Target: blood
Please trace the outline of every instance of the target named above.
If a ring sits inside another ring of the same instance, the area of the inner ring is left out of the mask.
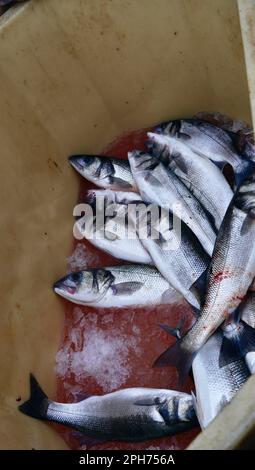
[[[188,328],[194,320],[191,308],[184,302],[177,304],[157,306],[153,308],[111,309],[100,309],[78,306],[62,299],[65,322],[62,340],[57,358],[57,401],[64,402],[80,401],[86,395],[104,394],[117,389],[131,387],[148,387],[178,390],[178,375],[174,367],[154,368],[153,364],[156,358],[176,340],[158,327],[159,323],[166,323],[175,327],[181,319],[185,319],[184,329]],[[71,449],[85,449],[185,449],[199,432],[199,427],[173,436],[138,443],[118,442],[88,443],[84,446],[71,428],[53,424]],[[106,148],[103,154],[127,159],[127,152],[132,149],[145,150],[146,133],[148,128],[123,135]],[[87,267],[99,267],[123,264],[123,261],[115,259],[92,246],[89,242],[73,240],[73,250],[78,249],[89,255],[89,259],[93,260],[93,266]],[[79,202],[81,202],[87,190],[92,188],[92,184],[81,178],[79,197]],[[95,336],[95,351],[91,358],[92,363],[90,368],[85,359]],[[194,389],[193,381],[190,377],[182,391],[189,392]],[[78,358],[84,359],[80,371],[77,362]],[[79,269],[75,263],[73,269]],[[108,346],[112,348],[109,352]]]
[[[218,283],[225,279],[227,279],[229,277],[229,273],[225,272],[220,272],[218,273],[214,276],[213,281]]]

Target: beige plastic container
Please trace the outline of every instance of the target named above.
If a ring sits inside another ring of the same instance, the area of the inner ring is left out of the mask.
[[[12,449],[66,449],[61,438],[46,424],[26,417],[17,411],[17,399],[20,394],[23,400],[28,394],[28,375],[31,370],[51,397],[54,392],[54,361],[63,325],[63,315],[58,301],[49,287],[65,268],[65,256],[69,254],[72,232],[72,210],[77,198],[78,180],[66,161],[68,155],[80,151],[97,152],[115,137],[127,130],[144,127],[165,119],[189,115],[201,110],[217,111],[251,122],[251,112],[255,109],[253,72],[255,63],[254,28],[255,1],[252,0],[191,0],[33,0],[10,9],[0,20],[0,122],[1,166],[0,177],[1,207],[0,260],[1,264],[0,421],[0,447]],[[212,425],[196,439],[191,448],[233,448],[248,440],[244,436],[251,433],[255,420],[254,379],[252,378]]]

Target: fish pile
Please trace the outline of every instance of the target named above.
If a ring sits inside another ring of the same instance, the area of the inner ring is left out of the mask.
[[[66,404],[50,401],[31,374],[30,380],[31,398],[19,407],[20,411],[35,418],[62,423],[94,439],[108,440],[141,441],[177,433],[200,424],[204,429],[231,400],[255,369],[255,243],[255,150],[252,130],[239,121],[233,121],[218,114],[200,113],[192,118],[174,120],[160,124],[147,134],[146,151],[129,151],[127,160],[95,155],[76,155],[69,158],[70,163],[81,175],[100,189],[89,190],[84,201],[86,210],[75,222],[74,233],[87,239],[98,248],[127,263],[116,266],[104,266],[98,269],[92,268],[68,274],[54,283],[54,292],[76,304],[106,308],[170,304],[185,299],[194,310],[194,321],[189,331],[183,331],[184,320],[175,326],[160,325],[162,329],[176,338],[176,342],[156,359],[154,366],[176,366],[181,387],[192,369],[196,394],[160,389],[136,388],[125,389],[104,395],[87,397],[78,403]]]

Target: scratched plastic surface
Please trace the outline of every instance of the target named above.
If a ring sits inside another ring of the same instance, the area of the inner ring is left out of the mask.
[[[161,323],[167,323],[172,326],[176,325],[181,318],[185,318],[185,327],[189,327],[193,319],[193,315],[187,303],[183,302],[178,304],[159,306],[155,308],[109,309],[98,309],[74,305],[62,299],[65,316],[65,326],[61,345],[56,358],[56,370],[58,382],[57,393],[57,400],[61,402],[72,402],[82,400],[85,395],[102,394],[123,388],[132,387],[151,387],[156,388],[179,389],[176,370],[171,367],[157,369],[152,366],[153,362],[163,350],[175,341],[157,326]],[[53,425],[61,434],[71,449],[146,449],[151,450],[164,449],[184,449],[199,432],[198,428],[165,438],[138,443],[109,442],[97,443],[91,442],[79,436],[70,428]],[[88,267],[95,267],[115,265],[124,263],[96,249],[88,241],[75,241],[73,243],[73,252],[67,260],[67,272],[74,271]],[[127,158],[127,151],[135,148],[143,151],[146,138],[146,130],[129,133],[114,141],[103,154]],[[86,191],[94,186],[81,177],[79,202],[81,202]],[[195,390],[191,377],[182,391]]]

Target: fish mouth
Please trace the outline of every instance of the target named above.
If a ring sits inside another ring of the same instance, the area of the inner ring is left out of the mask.
[[[74,272],[76,273],[71,273],[55,282],[53,286],[53,290],[57,293],[60,294],[65,292],[66,293],[73,295],[75,294],[81,283],[83,277],[82,272]]]
[[[95,160],[95,157],[88,155],[73,155],[69,157],[69,162],[76,170],[81,171],[86,167],[91,165]]]

